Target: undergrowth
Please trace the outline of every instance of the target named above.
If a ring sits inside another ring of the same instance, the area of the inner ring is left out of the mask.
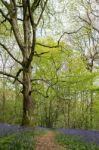
[[[73,136],[69,135],[59,134],[59,132],[56,136],[56,140],[59,144],[64,146],[64,148],[66,148],[70,150],[99,150],[99,146],[97,146],[94,144],[90,143],[86,143],[84,142],[78,137]]]
[[[43,134],[42,131],[25,131],[20,133],[9,135],[5,137],[0,138],[0,150],[35,150],[35,139],[34,139],[35,137],[40,135]]]

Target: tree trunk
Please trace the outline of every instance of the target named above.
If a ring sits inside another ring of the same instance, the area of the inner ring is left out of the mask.
[[[3,89],[2,98],[3,102],[2,100],[2,105],[3,117],[3,123],[5,120],[5,109],[6,97],[6,92],[5,90],[6,82],[3,74]],[[4,68],[5,64],[3,67],[3,73],[4,71],[4,70],[5,66]]]
[[[92,130],[93,126],[93,99],[94,101],[93,96],[93,91],[91,91],[90,94],[90,127]]]
[[[31,84],[31,67],[27,68],[24,68],[23,71],[23,114],[22,121],[22,125],[29,125],[30,124],[31,116],[31,111],[30,113],[31,109],[32,102],[31,91],[32,93]]]

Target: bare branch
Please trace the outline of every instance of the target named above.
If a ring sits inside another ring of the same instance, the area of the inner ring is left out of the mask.
[[[43,52],[38,54],[35,50],[34,56],[40,57],[42,55],[49,53],[49,51]]]
[[[22,65],[22,63],[14,57],[6,46],[0,42],[0,46],[2,46],[11,57],[12,58],[18,63],[21,65]]]
[[[57,42],[57,44],[53,46],[47,45],[37,42],[36,45],[37,45],[49,48],[56,48],[60,47],[60,42],[63,37],[67,34],[73,34],[79,32],[83,27],[83,26],[78,29],[78,30],[70,32],[65,32],[62,34]]]
[[[44,5],[42,9],[41,13],[38,20],[36,24],[36,27],[38,25],[42,17],[44,11],[47,4],[48,0],[46,0],[44,3]]]
[[[7,15],[2,11],[4,10],[0,9],[0,12],[3,17],[10,22],[10,18],[8,18],[8,13]]]
[[[89,25],[91,25],[93,29],[99,33],[99,29],[96,28],[92,23],[93,22],[90,22],[83,18],[79,16],[80,19]]]
[[[1,74],[14,79],[18,81],[19,83],[23,84],[22,81],[21,81],[15,76],[5,72],[1,71],[0,70],[0,74]]]
[[[16,80],[20,74],[23,70],[24,69],[19,69],[19,71],[17,73],[15,77],[16,77],[16,78],[13,83],[17,82],[16,81]]]
[[[9,5],[7,1],[1,0],[2,4],[8,9]]]
[[[46,45],[45,45],[41,43],[37,42],[36,45],[37,45],[49,48],[58,48],[60,46],[58,44],[54,46]]]
[[[78,33],[83,27],[82,25],[80,28],[74,31],[70,32],[64,32],[60,37],[58,41],[59,44],[61,40],[65,34],[69,34],[67,35]]]
[[[41,0],[34,0],[34,1],[31,7],[31,11],[34,12],[39,5]]]
[[[30,0],[27,1],[29,13],[30,17],[31,27],[32,25],[32,30],[36,29],[35,28],[35,25],[33,17],[33,16],[32,12],[33,14],[30,4]]]

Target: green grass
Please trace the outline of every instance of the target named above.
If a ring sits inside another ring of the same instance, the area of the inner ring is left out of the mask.
[[[40,135],[44,133],[45,132],[39,131],[24,131],[26,132],[22,132],[20,133],[14,134],[4,137],[0,138],[0,150],[35,150],[35,141],[34,139],[35,137]]]
[[[70,150],[99,150],[99,146],[98,148],[97,146],[93,144],[89,144],[85,143],[82,141],[77,137],[71,136],[69,135],[59,134],[59,132],[56,136],[56,140],[59,144],[64,146],[64,148],[66,148]]]

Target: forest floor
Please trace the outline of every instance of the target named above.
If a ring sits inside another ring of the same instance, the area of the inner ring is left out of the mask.
[[[22,127],[18,125],[12,125],[5,123],[0,123],[0,147],[1,145],[3,147],[2,149],[5,150],[9,150],[8,149],[8,146],[19,146],[23,149],[25,142],[25,146],[27,150],[31,149],[31,147],[35,148],[36,145],[36,150],[64,150],[73,149],[77,149],[82,150],[80,149],[87,150],[99,150],[99,131],[86,130],[82,129],[76,129],[62,128],[54,129],[54,130],[42,127],[34,127],[36,128],[28,127]],[[58,143],[62,143],[60,144],[65,146],[63,147],[59,145]],[[65,148],[64,147],[68,147],[67,149]],[[3,148],[7,147],[6,149]],[[23,140],[20,140],[21,139]]]
[[[37,136],[36,143],[36,150],[67,150],[55,142],[55,132],[51,131],[48,131],[47,133],[38,137]]]

